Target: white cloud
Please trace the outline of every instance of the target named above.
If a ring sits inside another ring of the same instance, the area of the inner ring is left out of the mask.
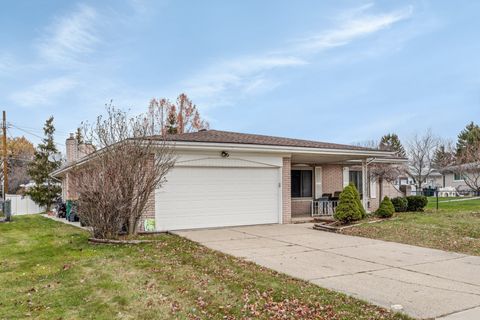
[[[58,63],[69,63],[78,62],[83,56],[92,52],[95,46],[99,41],[95,30],[98,17],[98,14],[94,8],[86,5],[78,5],[76,10],[69,14],[56,19],[53,24],[46,29],[45,33],[41,38],[38,44],[39,53],[44,58],[51,62]]]
[[[413,12],[413,7],[408,7],[404,9],[384,14],[371,15],[362,13],[371,6],[362,7],[359,15],[350,16],[335,28],[301,40],[297,41],[294,51],[301,53],[314,53],[334,47],[343,46],[357,39],[387,28],[400,21],[409,18]]]
[[[69,77],[58,77],[44,80],[26,89],[14,92],[10,95],[10,99],[22,106],[29,107],[52,104],[52,100],[64,94],[75,87],[78,82]]]
[[[309,63],[315,54],[333,48],[347,45],[353,41],[388,28],[398,22],[409,18],[413,12],[413,8],[409,6],[403,9],[381,14],[369,14],[366,12],[374,6],[370,3],[344,12],[337,19],[336,27],[320,32],[308,37],[294,40],[285,47],[269,52],[253,56],[236,58],[215,64],[200,71],[181,84],[182,89],[196,99],[200,100],[207,99],[204,103],[208,105],[215,105],[216,103],[208,100],[212,98],[216,101],[226,101],[231,100],[227,96],[229,92],[234,93],[237,97],[246,94],[258,93],[276,87],[280,83],[279,79],[273,79],[271,71],[282,68],[303,66]]]
[[[85,83],[87,78],[84,71],[88,64],[88,55],[95,51],[95,47],[100,40],[98,36],[98,26],[97,22],[100,17],[96,10],[89,6],[81,4],[76,6],[74,10],[62,16],[54,18],[53,22],[45,28],[43,33],[36,42],[38,58],[29,67],[34,70],[61,70],[64,75],[55,77],[43,78],[33,85],[16,91],[10,94],[9,98],[20,106],[29,107],[53,104],[55,100],[79,85]],[[82,81],[78,80],[83,77]],[[2,64],[0,61],[0,69]]]
[[[261,74],[272,69],[304,65],[308,62],[296,57],[266,55],[262,57],[245,57],[223,62],[208,68],[185,82],[186,91],[192,96],[203,97],[213,97],[225,91],[233,89],[237,89],[241,91],[253,91],[254,87],[257,91],[260,87],[267,87],[267,79]]]

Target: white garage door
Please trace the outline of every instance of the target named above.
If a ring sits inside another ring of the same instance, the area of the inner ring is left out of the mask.
[[[164,186],[156,191],[155,205],[157,230],[173,230],[242,225],[279,223],[279,212],[280,174],[278,168],[229,168],[207,167],[174,167],[167,177],[167,181]]]

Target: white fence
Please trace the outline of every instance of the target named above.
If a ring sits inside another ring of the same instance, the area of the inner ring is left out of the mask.
[[[39,206],[32,200],[27,196],[15,195],[11,195],[7,194],[6,197],[7,200],[11,200],[11,211],[12,215],[34,214],[44,212],[45,210],[44,208]]]

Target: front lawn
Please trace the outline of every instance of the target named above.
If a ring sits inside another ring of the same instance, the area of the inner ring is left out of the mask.
[[[107,245],[92,245],[87,243],[88,234],[82,230],[38,216],[16,216],[13,223],[0,223],[0,319],[34,318],[43,319],[221,319],[255,318],[270,319],[409,319],[404,315],[395,314],[352,298],[274,272],[258,266],[211,250],[185,239],[171,235],[158,235],[159,243],[123,246]]]
[[[480,255],[480,199],[472,200],[445,202],[439,203],[439,212],[436,211],[436,203],[430,200],[425,212],[403,213],[396,213],[391,220],[370,224],[366,224],[343,230],[343,233],[353,235],[398,242],[414,245],[427,247],[475,255]]]

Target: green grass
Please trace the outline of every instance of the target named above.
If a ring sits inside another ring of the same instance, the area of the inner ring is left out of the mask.
[[[244,318],[269,319],[409,319],[405,315],[394,314],[356,299],[303,282],[258,266],[211,250],[185,239],[171,235],[158,235],[159,242],[139,245],[92,245],[87,242],[88,234],[82,230],[38,216],[16,216],[13,223],[0,223],[0,319],[34,318],[39,319],[240,319]]]
[[[396,213],[393,219],[377,223],[369,224],[365,224],[352,228],[344,230],[346,234],[362,236],[372,238],[398,242],[427,247],[475,255],[480,255],[480,199],[454,202],[445,202],[439,203],[439,210],[437,211],[435,202],[430,201],[426,208],[425,212],[403,213]]]
[[[445,202],[453,200],[467,200],[473,197],[468,196],[470,197],[440,197],[438,198],[439,202]],[[436,197],[427,197],[429,203],[436,203]]]

